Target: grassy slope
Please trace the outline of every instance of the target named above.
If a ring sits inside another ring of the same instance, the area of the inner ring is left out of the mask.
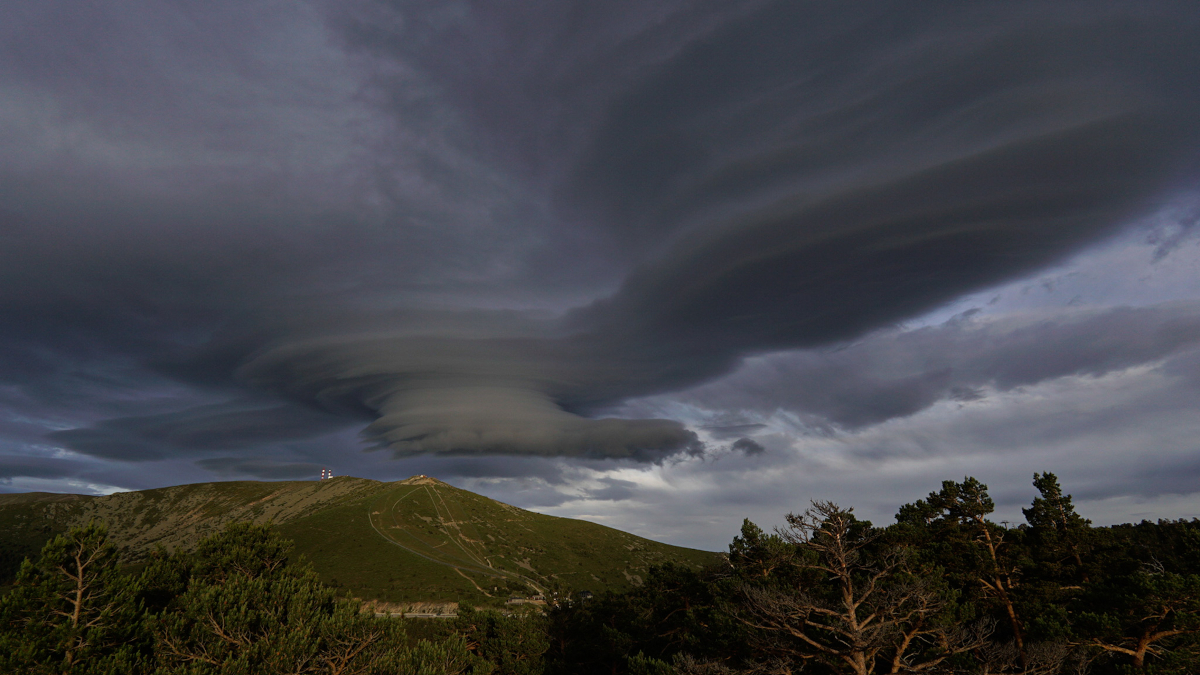
[[[170,549],[189,546],[233,520],[274,521],[282,534],[296,542],[296,552],[309,559],[325,581],[355,596],[391,602],[454,601],[475,604],[498,604],[513,594],[523,595],[548,588],[600,591],[625,589],[636,583],[651,564],[670,561],[696,566],[717,561],[717,554],[665,545],[592,523],[531,513],[422,476],[393,484],[341,476],[324,482],[237,482],[198,484],[100,497],[56,495],[0,495],[0,561],[15,569],[11,561],[32,553],[53,534],[94,517],[108,523],[112,537],[132,562],[160,543]]]
[[[37,554],[46,541],[67,528],[71,513],[77,508],[79,503],[89,500],[87,496],[41,493],[16,494],[0,494],[0,585],[7,583],[14,577],[23,559]],[[64,517],[56,518],[50,514],[59,513]]]

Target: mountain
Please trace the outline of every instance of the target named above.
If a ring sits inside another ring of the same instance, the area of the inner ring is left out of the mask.
[[[498,604],[514,595],[525,596],[550,589],[573,591],[623,590],[637,584],[651,564],[671,562],[695,567],[720,561],[720,554],[666,545],[594,523],[534,513],[490,499],[425,476],[390,483],[346,476],[321,481],[205,483],[100,496],[35,493],[0,495],[0,583],[10,581],[22,558],[35,554],[50,536],[93,518],[105,522],[125,561],[134,566],[159,544],[170,550],[189,546],[233,521],[273,522],[280,533],[296,542],[296,552],[309,560],[324,581],[356,597],[390,603],[463,602],[477,605]]]

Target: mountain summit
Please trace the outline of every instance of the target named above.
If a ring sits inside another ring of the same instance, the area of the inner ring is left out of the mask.
[[[363,599],[387,602],[452,601],[488,605],[553,589],[572,591],[622,590],[638,584],[650,565],[668,562],[696,566],[719,561],[719,554],[663,544],[594,523],[534,513],[457,488],[429,476],[419,475],[391,483],[344,476],[320,481],[204,483],[100,496],[35,493],[0,495],[0,579],[9,580],[24,557],[32,555],[54,534],[94,518],[108,524],[111,538],[129,564],[138,564],[159,544],[169,550],[188,547],[234,521],[270,522],[296,545],[295,552],[309,560],[325,582]]]

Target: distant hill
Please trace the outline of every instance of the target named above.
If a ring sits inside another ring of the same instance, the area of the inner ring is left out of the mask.
[[[36,493],[0,495],[0,583],[10,582],[22,558],[36,554],[44,542],[57,533],[93,518],[104,521],[127,563],[136,564],[159,543],[169,550],[189,546],[233,521],[274,522],[280,533],[296,542],[296,553],[307,557],[325,582],[363,599],[399,603],[424,601],[498,604],[514,595],[524,596],[550,588],[572,591],[624,590],[638,583],[650,565],[667,561],[696,567],[720,561],[720,554],[666,545],[593,523],[532,513],[449,485],[429,477],[418,476],[392,484],[345,476],[322,481],[205,483],[101,496]]]

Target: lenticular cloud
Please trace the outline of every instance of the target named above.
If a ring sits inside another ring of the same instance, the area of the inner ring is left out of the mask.
[[[0,233],[0,362],[25,393],[20,405],[45,411],[75,395],[56,441],[85,454],[131,461],[283,447],[354,425],[397,453],[498,453],[654,459],[699,449],[697,436],[674,420],[612,418],[622,401],[696,386],[727,373],[746,355],[823,345],[855,338],[981,288],[1049,264],[1121,227],[1194,181],[1200,113],[1193,73],[1200,71],[1200,16],[1181,3],[877,3],[848,5],[811,2],[529,2],[516,5],[363,1],[303,7],[217,2],[191,14],[151,3],[135,13],[88,6],[76,14],[45,0],[25,4],[0,41],[0,82],[10,103],[0,114],[4,211]],[[14,38],[56,15],[64,17],[46,43]]]

